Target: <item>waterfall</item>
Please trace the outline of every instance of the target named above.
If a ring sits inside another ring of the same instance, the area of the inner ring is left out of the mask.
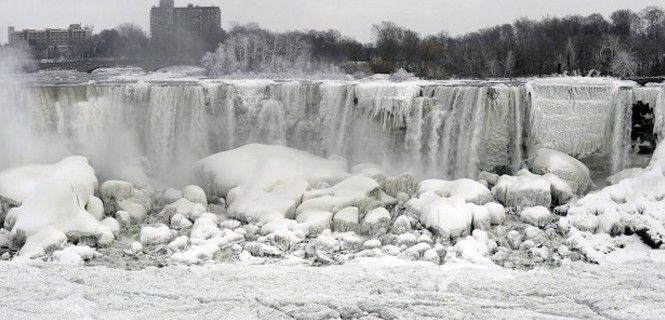
[[[610,81],[586,82],[543,80],[530,81],[526,83],[438,82],[414,81],[398,83],[383,81],[315,81],[227,80],[201,80],[187,83],[114,83],[61,86],[49,85],[4,89],[0,101],[7,119],[21,119],[30,126],[32,134],[59,151],[52,155],[79,154],[90,157],[102,176],[118,179],[180,181],[185,174],[177,174],[197,159],[213,153],[234,148],[252,142],[287,145],[323,156],[342,155],[352,163],[375,162],[394,172],[410,171],[421,177],[447,178],[476,177],[479,171],[513,172],[519,169],[523,160],[523,150],[531,151],[539,147],[553,148],[580,157],[595,153],[606,154],[615,171],[627,166],[627,149],[630,145],[630,106],[636,98],[653,100],[659,130],[663,129],[663,90],[659,87],[637,90]],[[36,160],[7,146],[11,139],[3,136],[0,147],[13,152],[11,156],[2,157],[1,166]]]

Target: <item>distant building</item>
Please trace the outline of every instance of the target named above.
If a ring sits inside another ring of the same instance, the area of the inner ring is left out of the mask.
[[[221,29],[221,11],[219,7],[213,6],[205,7],[195,6],[191,3],[186,7],[174,7],[174,0],[160,0],[159,6],[153,6],[150,13],[150,29],[152,38],[158,38],[174,34],[178,31],[184,31],[194,35],[200,35],[217,32]]]
[[[89,28],[82,28],[80,24],[72,24],[66,29],[55,29],[49,28],[41,30],[26,29],[22,30],[16,30],[12,25],[8,29],[8,41],[10,45],[23,45],[28,46],[33,49],[39,58],[69,57],[75,54],[76,48],[90,44],[92,37],[92,30]]]

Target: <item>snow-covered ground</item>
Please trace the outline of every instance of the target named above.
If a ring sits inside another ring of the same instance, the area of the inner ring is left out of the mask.
[[[665,308],[665,261],[660,256],[660,262],[648,261],[619,265],[593,265],[582,263],[571,263],[555,269],[512,270],[499,267],[461,264],[438,266],[428,263],[406,262],[395,259],[366,259],[358,262],[318,268],[275,264],[265,265],[243,265],[221,264],[192,267],[149,268],[133,271],[100,267],[71,267],[48,263],[27,264],[11,262],[0,262],[0,319],[181,319],[190,318],[227,319],[540,319],[662,319]]]

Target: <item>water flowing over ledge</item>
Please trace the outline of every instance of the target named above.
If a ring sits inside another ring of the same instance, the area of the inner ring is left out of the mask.
[[[513,82],[447,81],[283,81],[261,80],[204,80],[173,82],[92,83],[62,86],[38,85],[3,90],[2,98],[13,121],[30,124],[36,136],[52,139],[69,153],[88,155],[102,175],[137,181],[151,176],[168,183],[185,181],[189,173],[184,168],[204,156],[253,142],[285,145],[323,156],[341,155],[352,163],[375,162],[392,171],[410,171],[422,177],[451,178],[476,177],[479,171],[516,172],[531,152],[543,147],[562,151],[577,157],[601,156],[608,171],[616,172],[629,165],[628,156],[631,144],[631,110],[634,103],[641,101],[654,109],[656,134],[665,129],[665,89],[661,86],[638,87],[635,83],[603,78],[553,78]],[[0,158],[0,166],[12,165],[17,159]]]

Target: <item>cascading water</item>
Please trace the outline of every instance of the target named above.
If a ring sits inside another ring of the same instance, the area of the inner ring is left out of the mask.
[[[170,183],[184,183],[189,173],[183,169],[204,156],[253,142],[286,145],[324,156],[342,155],[351,163],[374,162],[394,171],[410,171],[419,176],[447,178],[475,177],[479,171],[510,172],[520,168],[527,151],[540,147],[548,147],[579,156],[595,153],[608,154],[614,172],[627,166],[625,155],[630,145],[629,117],[631,103],[638,97],[653,100],[656,115],[662,119],[662,91],[659,86],[648,92],[639,92],[610,81],[561,83],[538,80],[526,83],[438,82],[415,81],[399,83],[383,81],[336,81],[200,80],[181,83],[113,83],[60,86],[48,85],[16,88],[1,97],[9,118],[22,119],[31,125],[33,135],[54,140],[53,146],[63,145],[66,153],[82,154],[91,158],[102,176],[133,181],[150,179]],[[26,160],[16,158],[1,162],[5,166]]]

